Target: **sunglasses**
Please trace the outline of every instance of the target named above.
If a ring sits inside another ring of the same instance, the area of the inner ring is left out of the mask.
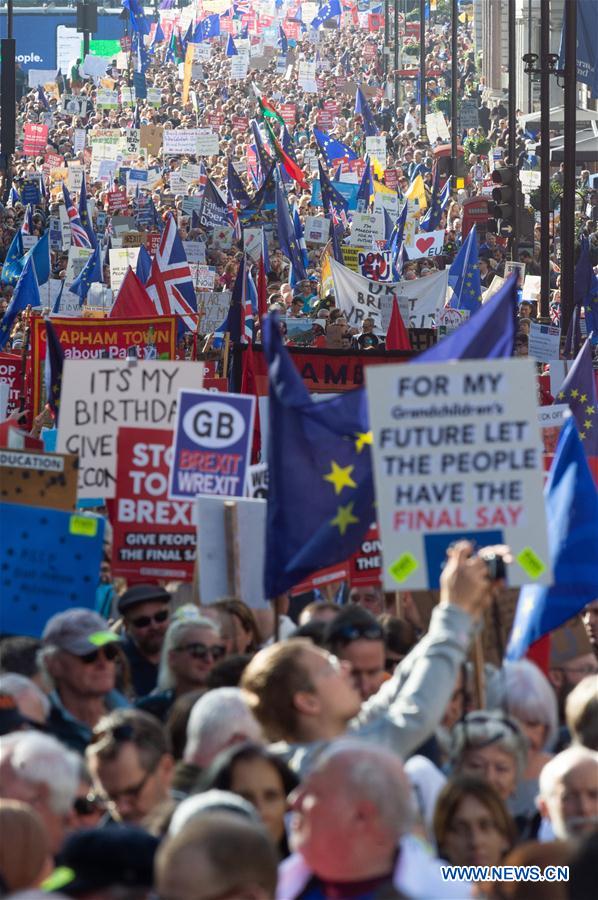
[[[214,662],[218,661],[224,657],[226,649],[223,645],[216,645],[209,647],[202,643],[191,643],[174,649],[178,652],[184,652],[189,653],[194,659],[198,659],[205,661],[210,656]]]
[[[169,618],[171,612],[167,609],[158,612],[152,616],[141,616],[131,619],[131,624],[136,628],[141,629],[146,628],[151,624],[160,624],[166,622]]]
[[[119,656],[119,648],[114,644],[109,644],[105,646],[92,651],[86,654],[78,656],[78,659],[86,665],[94,664],[98,660],[100,653],[103,653],[106,660],[113,661]]]
[[[378,625],[369,625],[367,626],[347,626],[335,632],[334,637],[334,641],[342,641],[348,643],[358,639],[375,640],[384,640],[384,635],[383,631]]]

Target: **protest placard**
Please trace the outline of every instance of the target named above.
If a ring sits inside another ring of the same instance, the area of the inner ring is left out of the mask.
[[[366,151],[369,155],[371,159],[377,160],[383,168],[386,168],[387,153],[386,144],[386,138],[384,135],[366,136]]]
[[[162,126],[152,125],[144,125],[142,124],[140,128],[140,147],[146,149],[151,156],[158,156],[162,148],[163,135],[164,131]]]
[[[24,130],[23,153],[28,156],[37,156],[44,153],[46,149],[49,129],[47,125],[43,125],[31,123],[25,123]]]
[[[49,618],[76,605],[93,609],[95,602],[95,587],[98,583],[105,520],[100,517],[79,515],[61,510],[0,502],[0,514],[2,521],[11,523],[0,543],[0,585],[2,593],[2,629],[4,633],[40,637]]]
[[[316,65],[315,61],[300,60],[297,67],[298,73],[298,85],[307,93],[317,93],[318,91],[316,80]]]
[[[441,254],[444,243],[445,232],[442,228],[441,230],[418,234],[413,236],[412,242],[405,244],[405,248],[409,261],[425,257],[433,257]]]
[[[185,154],[194,155],[196,152],[196,145],[199,132],[198,128],[192,129],[182,129],[164,129],[162,135],[162,141],[163,153],[166,155],[181,155]]]
[[[357,212],[353,214],[350,241],[351,245],[367,248],[372,248],[379,241],[384,240],[385,229],[384,228],[384,216],[380,213],[373,214]]]
[[[14,409],[18,408],[20,393],[22,364],[20,356],[7,353],[0,353],[0,383],[8,385],[8,393],[6,415],[9,415]]]
[[[190,582],[194,576],[196,533],[191,502],[168,500],[168,478],[172,449],[173,432],[169,429],[154,429],[149,433],[143,428],[120,427],[118,431],[117,444],[116,496],[112,521],[113,533],[112,568],[113,575],[129,578],[171,578]]]
[[[116,489],[116,439],[118,426],[142,427],[146,429],[171,428],[174,423],[179,388],[197,385],[201,377],[198,367],[191,362],[151,360],[127,362],[104,360],[68,360],[64,364],[57,448],[58,452],[78,453],[80,461],[78,492],[79,498],[114,497]],[[148,333],[140,328],[140,335]]]
[[[169,489],[169,496],[173,499],[191,499],[199,494],[242,497],[244,493],[246,469],[250,459],[255,401],[253,396],[233,394],[219,394],[217,400],[210,392],[194,390],[181,390],[179,394]]]
[[[194,151],[197,156],[207,156],[218,155],[219,151],[219,139],[217,134],[206,132],[197,135],[196,146]]]
[[[230,291],[215,292],[207,291],[203,291],[198,299],[198,311],[200,316],[199,323],[199,333],[204,334],[213,333],[219,328],[226,319],[230,305],[231,295]]]
[[[98,88],[96,96],[96,107],[102,109],[117,109],[119,105],[119,96],[118,91],[106,89],[107,88]]]
[[[249,66],[249,60],[250,58],[248,53],[239,53],[236,55],[231,57],[230,62],[230,77],[234,80],[243,80],[247,77]]]
[[[382,547],[377,526],[374,524],[365,535],[359,549],[349,557],[349,580],[351,587],[360,587],[381,586]]]
[[[252,499],[261,499],[266,500],[268,496],[268,465],[266,462],[248,466],[246,484],[246,496]]]
[[[266,515],[266,503],[262,500],[239,498],[234,499],[234,509],[224,507],[227,502],[225,498],[198,496],[196,502],[198,528],[197,535],[197,547],[200,603],[210,605],[225,596],[236,595],[252,609],[267,609],[270,603],[263,595],[263,575]],[[233,528],[228,527],[232,518]]]
[[[190,264],[190,269],[194,285],[197,290],[210,290],[214,287],[216,275],[216,271],[215,268],[202,264]]]
[[[190,264],[197,263],[205,264],[205,244],[200,241],[183,241],[183,246],[187,260]]]
[[[307,216],[305,220],[304,236],[306,243],[326,244],[329,238],[330,228],[330,221],[324,217],[312,216]]]
[[[116,249],[112,248],[109,250],[110,282],[111,288],[115,297],[119,290],[129,267],[135,271],[139,250],[139,246],[135,247],[119,248]]]
[[[393,278],[392,267],[392,252],[388,250],[383,250],[379,251],[359,249],[357,255],[357,269],[363,277],[379,282],[392,282]]]
[[[2,502],[22,504],[32,506],[68,510],[74,510],[76,503],[78,458],[73,455],[50,454],[31,450],[20,450],[0,449],[0,479],[2,483]]]
[[[531,360],[509,359],[367,368],[366,379],[373,451],[378,520],[382,537],[385,589],[437,588],[447,546],[463,536],[482,546],[508,544],[515,558],[507,577],[512,587],[528,583],[551,584],[550,563],[543,498],[542,447],[536,415],[536,392],[534,366]]]
[[[539,324],[531,321],[528,342],[528,355],[542,362],[548,362],[559,358],[560,352],[560,345],[561,331],[560,327]]]

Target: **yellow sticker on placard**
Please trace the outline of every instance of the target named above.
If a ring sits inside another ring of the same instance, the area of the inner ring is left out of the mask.
[[[526,547],[517,555],[516,560],[528,575],[534,579],[538,578],[546,569],[546,565],[530,547]]]
[[[397,582],[400,583],[407,579],[411,574],[419,568],[419,563],[415,557],[410,553],[404,553],[390,566],[388,571]]]
[[[69,531],[72,535],[91,537],[95,537],[98,530],[98,519],[84,516],[73,515],[70,518],[69,527]]]
[[[457,177],[455,180],[455,187],[457,190],[464,189],[465,187],[465,179],[462,177]]]

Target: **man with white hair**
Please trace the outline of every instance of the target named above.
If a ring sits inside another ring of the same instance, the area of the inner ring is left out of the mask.
[[[294,854],[281,864],[277,894],[278,900],[294,900],[299,897],[358,896],[395,896],[393,890],[414,900],[434,898],[458,898],[462,900],[471,894],[465,883],[446,883],[442,881],[439,865],[409,832],[413,817],[410,801],[410,787],[401,762],[394,753],[356,739],[339,739],[326,749],[306,778],[290,797],[292,816],[290,841]]]
[[[32,731],[13,733],[0,738],[0,798],[18,800],[28,804],[38,813],[44,823],[51,853],[57,854],[64,841],[79,783],[80,760],[76,754],[68,750],[55,738]]]
[[[190,791],[201,773],[221,751],[235,744],[247,741],[263,743],[263,736],[261,728],[251,712],[240,689],[235,687],[222,687],[210,691],[198,699],[192,708],[187,725],[187,739],[182,762],[176,768],[173,785],[178,793],[185,794]]]
[[[50,712],[50,701],[38,685],[25,676],[14,673],[7,673],[0,676],[0,694],[8,695],[13,698],[21,715],[29,721],[38,725],[44,725]]]
[[[598,753],[583,746],[574,745],[559,753],[546,764],[540,774],[537,804],[542,816],[549,821],[555,836],[561,840],[577,838],[598,828]]]

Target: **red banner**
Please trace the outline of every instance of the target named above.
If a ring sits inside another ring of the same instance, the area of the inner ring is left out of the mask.
[[[220,127],[224,124],[225,118],[224,113],[220,112],[212,112],[207,115],[207,120],[208,124],[212,127]]]
[[[141,580],[145,582],[161,579],[193,580],[196,544],[196,530],[193,524],[193,503],[168,500],[168,480],[173,432],[169,429],[151,429],[122,427],[118,429],[116,498],[111,505],[111,520],[113,529],[112,571],[115,576],[125,577],[130,581]]]
[[[373,525],[365,535],[359,549],[349,559],[349,580],[351,587],[360,587],[379,586],[381,582],[381,543],[377,525]]]
[[[247,129],[249,125],[249,121],[247,117],[238,115],[231,116],[231,124],[233,128]]]
[[[8,384],[9,388],[8,403],[6,413],[7,418],[13,410],[18,408],[20,399],[21,381],[21,356],[5,353],[0,353],[0,382]]]
[[[120,189],[116,189],[108,192],[107,196],[108,200],[108,213],[111,215],[119,211],[125,211],[128,207],[128,202],[125,188]]]
[[[157,357],[161,359],[174,359],[176,346],[176,317],[161,316],[126,319],[97,319],[53,317],[52,323],[62,347],[65,359],[127,359],[129,349],[134,348],[143,360],[148,347],[155,347]],[[36,413],[39,409],[41,394],[41,381],[46,351],[46,331],[43,318],[35,316],[32,321],[33,407]]]
[[[294,126],[296,122],[296,105],[293,103],[286,103],[279,105],[280,113],[284,121],[287,126]]]
[[[30,123],[24,125],[24,135],[23,152],[27,155],[38,155],[42,153],[46,150],[48,134],[49,129],[47,125],[41,125]]]
[[[286,347],[306,386],[310,392],[336,393],[364,386],[364,369],[366,365],[380,365],[408,361],[410,354],[400,352],[384,351],[353,352],[295,349],[291,347]],[[261,348],[254,347],[254,366],[259,395],[267,395],[267,364]]]

